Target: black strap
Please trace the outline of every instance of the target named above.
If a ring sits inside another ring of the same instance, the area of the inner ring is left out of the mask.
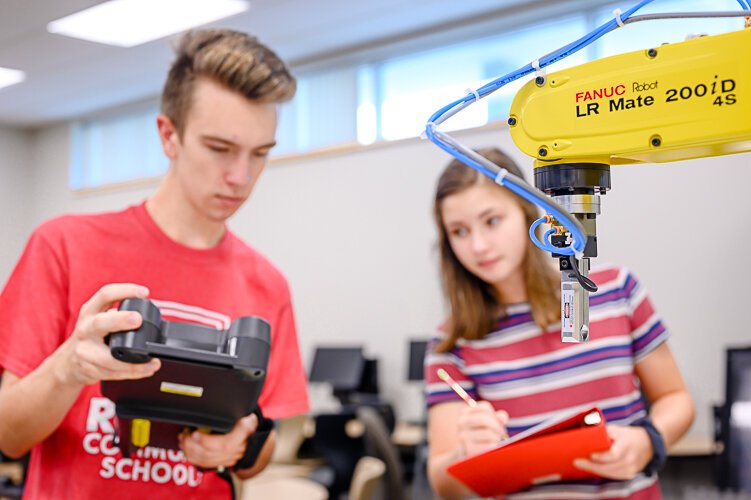
[[[217,470],[217,476],[227,482],[229,486],[230,490],[230,500],[236,500],[236,493],[233,479],[229,470],[230,469],[221,468]]]
[[[253,413],[258,417],[258,426],[255,432],[248,439],[245,452],[243,456],[232,468],[236,470],[248,469],[254,465],[269,435],[275,426],[274,421],[263,416],[260,406]]]
[[[663,438],[659,431],[654,425],[650,417],[648,416],[633,422],[631,426],[639,426],[645,429],[652,445],[653,455],[650,461],[645,467],[643,471],[647,476],[651,476],[657,473],[664,465],[667,459],[667,448]]]

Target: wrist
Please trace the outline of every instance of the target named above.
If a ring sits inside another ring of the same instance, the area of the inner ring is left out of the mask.
[[[654,425],[651,419],[648,416],[636,421],[630,425],[642,428],[646,434],[650,459],[642,471],[648,476],[655,474],[663,467],[667,458],[667,449],[666,444],[660,432]]]
[[[446,474],[446,469],[454,463],[464,459],[467,457],[464,447],[460,442],[458,447],[452,450],[448,450],[436,457],[435,461],[438,467]]]
[[[73,364],[72,355],[72,349],[69,339],[46,360],[49,362],[49,368],[52,373],[55,385],[62,388],[70,388],[78,390],[82,389],[86,385],[76,378],[71,368]]]
[[[258,459],[259,458],[268,438],[274,429],[275,426],[273,420],[264,417],[260,408],[256,409],[255,413],[258,419],[258,424],[254,432],[248,438],[245,451],[243,455],[231,468],[235,470],[240,470],[249,469],[255,466]]]

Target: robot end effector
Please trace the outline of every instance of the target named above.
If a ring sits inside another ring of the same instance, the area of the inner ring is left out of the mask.
[[[600,213],[600,196],[605,194],[610,188],[610,166],[603,164],[593,164],[581,163],[539,167],[535,169],[535,185],[541,190],[554,199],[581,224],[587,238],[582,257],[552,253],[558,258],[561,275],[561,341],[566,342],[586,342],[589,337],[589,293],[597,291],[597,286],[588,278],[591,258],[597,257],[597,241],[596,218]],[[555,247],[561,248],[570,246],[570,235],[553,217],[547,217],[556,232],[550,238],[550,243]]]
[[[535,185],[575,218],[586,236],[586,246],[575,256],[550,252],[559,259],[561,274],[562,342],[583,342],[589,339],[589,293],[596,290],[596,285],[587,278],[591,258],[597,256],[596,218],[600,213],[600,199],[611,187],[610,166],[633,163],[659,163],[751,151],[751,94],[751,65],[740,62],[739,55],[751,53],[751,28],[734,32],[698,38],[598,60],[535,79],[526,84],[515,96],[509,120],[512,139],[521,150],[535,158]],[[572,235],[561,222],[547,216],[553,228],[546,248],[572,248]]]

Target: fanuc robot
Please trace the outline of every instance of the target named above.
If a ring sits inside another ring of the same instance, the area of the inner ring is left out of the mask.
[[[552,224],[542,242],[535,234],[537,223],[529,230],[534,242],[560,260],[562,342],[583,342],[589,338],[589,293],[598,289],[588,277],[590,259],[597,256],[596,218],[600,211],[601,198],[611,187],[610,168],[615,165],[668,162],[751,151],[751,30],[747,16],[745,29],[713,36],[701,36],[683,41],[601,59],[550,74],[541,71],[542,59],[518,72],[537,75],[521,88],[513,100],[508,121],[512,138],[521,151],[535,158],[534,180],[537,191],[458,143],[434,127],[442,121],[495,89],[481,88],[433,115],[425,133],[443,149],[544,209],[548,215],[539,221]],[[691,17],[718,15],[751,15],[751,9],[735,13],[694,13]],[[616,28],[627,20],[616,11]],[[495,80],[502,85],[518,77],[515,73],[510,78]],[[550,197],[547,202],[538,195],[540,190]],[[643,2],[625,14],[632,14]]]

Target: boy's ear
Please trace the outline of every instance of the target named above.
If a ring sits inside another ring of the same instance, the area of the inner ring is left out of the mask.
[[[170,118],[163,114],[159,114],[156,119],[159,137],[165,154],[170,160],[174,160],[177,153],[177,147],[179,143],[179,134],[174,124]]]

